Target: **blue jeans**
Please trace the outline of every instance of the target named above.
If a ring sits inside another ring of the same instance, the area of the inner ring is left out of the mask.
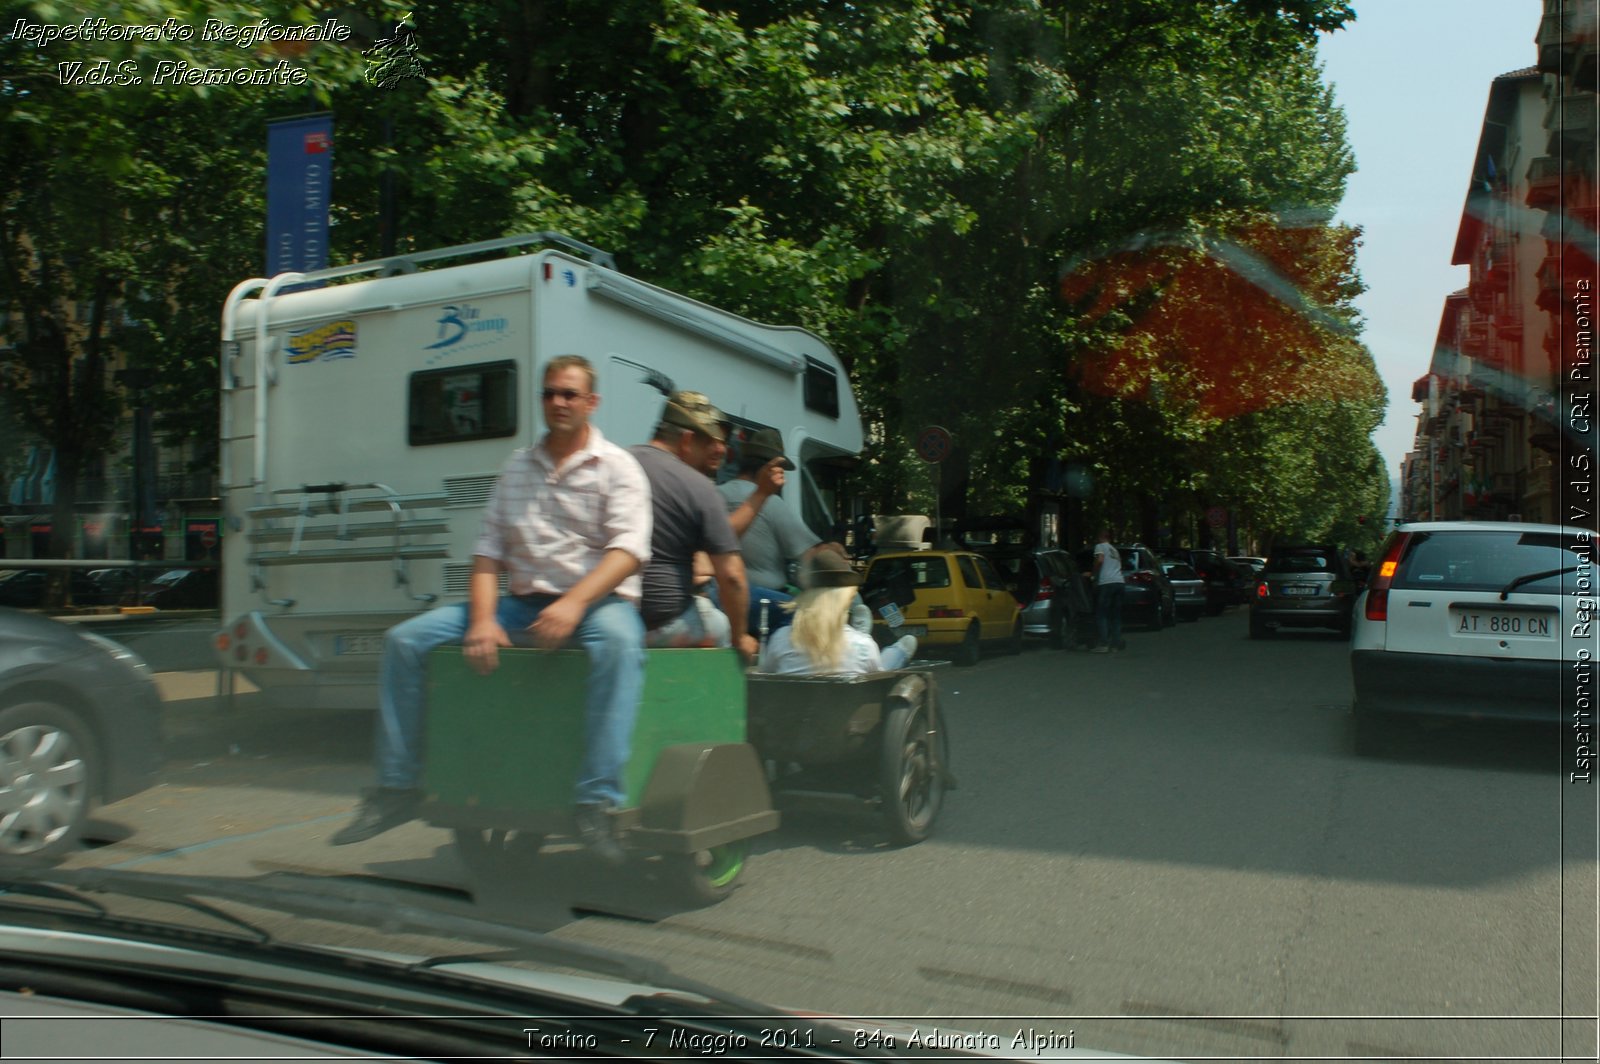
[[[731,646],[731,626],[726,616],[705,596],[691,595],[689,603],[682,614],[661,626],[646,630],[645,642],[648,647],[675,648],[701,647],[712,648],[725,648]]]
[[[1122,603],[1125,586],[1123,582],[1097,584],[1095,605],[1096,619],[1101,645],[1113,648],[1121,644],[1122,612]]]
[[[636,607],[613,594],[592,605],[575,631],[575,641],[588,653],[591,666],[586,703],[586,747],[576,783],[576,803],[623,802],[623,778],[643,684],[644,666],[644,627]],[[380,706],[376,739],[379,786],[389,788],[416,788],[421,781],[424,687],[427,654],[441,646],[462,641],[469,627],[466,603],[436,608],[393,627],[386,635],[380,665]],[[495,617],[511,639],[521,645],[531,645],[526,631],[553,596],[506,597],[499,600]]]

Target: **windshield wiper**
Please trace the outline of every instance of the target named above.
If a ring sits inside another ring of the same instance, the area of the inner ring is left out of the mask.
[[[274,942],[269,932],[219,910],[201,899],[216,898],[297,916],[368,927],[388,933],[412,933],[472,940],[501,947],[490,950],[432,957],[395,967],[420,972],[449,965],[524,960],[572,968],[625,981],[695,995],[738,1014],[757,1015],[772,1012],[771,1006],[731,996],[728,992],[677,974],[658,962],[472,916],[396,902],[393,887],[275,872],[248,879],[208,876],[168,875],[100,869],[8,870],[7,890],[15,895],[30,887],[43,887],[42,896],[73,898],[91,906],[95,904],[65,890],[116,894],[169,903],[209,914],[253,932],[264,945]]]
[[[1507,599],[1509,592],[1525,584],[1548,578],[1567,574],[1576,571],[1579,567],[1575,565],[1567,567],[1522,575],[1514,579],[1499,591],[1499,596],[1502,601]]]

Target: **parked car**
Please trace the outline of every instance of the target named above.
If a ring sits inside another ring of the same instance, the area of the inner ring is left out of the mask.
[[[19,608],[36,609],[44,606],[50,571],[45,569],[25,569],[21,570],[0,571],[0,606]],[[102,593],[86,571],[74,569],[68,572],[69,587],[72,603],[78,605],[95,605],[101,602]]]
[[[1056,648],[1094,640],[1093,603],[1084,590],[1082,575],[1067,552],[1056,548],[1032,548],[1011,544],[963,543],[966,547],[988,559],[1018,600],[1025,635],[1044,637]]]
[[[930,550],[888,552],[870,558],[861,590],[870,601],[874,589],[901,585],[909,591],[912,602],[902,610],[904,622],[894,634],[914,634],[922,647],[952,647],[957,664],[970,665],[978,662],[983,644],[996,644],[1011,653],[1020,651],[1024,631],[1020,608],[1004,578],[985,557],[969,551]],[[887,635],[890,625],[881,615],[874,620],[875,628]]]
[[[143,596],[142,604],[163,609],[216,609],[219,603],[218,573],[215,568],[201,569],[175,569],[158,576]]]
[[[1196,621],[1207,610],[1207,595],[1205,581],[1193,567],[1184,562],[1164,560],[1162,564],[1164,574],[1172,588],[1175,608],[1178,618],[1187,621]]]
[[[1176,624],[1177,613],[1172,588],[1162,569],[1162,561],[1151,549],[1138,545],[1116,547],[1122,558],[1122,570],[1126,588],[1123,597],[1123,624],[1139,624],[1153,631]],[[1093,597],[1093,549],[1085,548],[1075,556],[1082,570],[1091,601]]]
[[[1222,613],[1228,606],[1249,603],[1255,582],[1248,571],[1230,562],[1217,550],[1184,548],[1164,550],[1163,555],[1165,559],[1187,563],[1200,575],[1205,584],[1208,614],[1215,615]]]
[[[1600,655],[1592,593],[1575,593],[1594,584],[1594,532],[1559,525],[1452,521],[1399,525],[1387,539],[1354,619],[1351,658],[1358,745],[1370,748],[1394,720],[1411,717],[1436,717],[1571,720],[1588,711],[1590,690],[1587,679]]]
[[[88,576],[94,587],[98,605],[112,605],[137,604],[143,596],[139,588],[139,580],[135,569],[118,567],[94,570],[89,571]]]
[[[1267,558],[1255,556],[1228,556],[1226,560],[1245,570],[1252,578],[1259,573],[1266,563]]]
[[[160,701],[148,668],[137,655],[104,637],[76,626],[33,614],[0,607],[0,858],[43,858],[59,855],[77,841],[94,805],[127,797],[151,785],[161,757]]]
[[[1250,606],[1250,637],[1256,639],[1267,638],[1278,628],[1297,627],[1331,628],[1345,635],[1350,634],[1352,609],[1360,588],[1350,572],[1342,550],[1326,545],[1274,547],[1258,579],[1255,596]]]

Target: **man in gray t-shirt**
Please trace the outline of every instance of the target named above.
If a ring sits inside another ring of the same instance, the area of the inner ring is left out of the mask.
[[[743,445],[739,460],[739,476],[717,487],[728,506],[733,529],[738,534],[750,589],[749,631],[760,633],[763,598],[771,604],[765,616],[769,631],[789,623],[790,611],[777,608],[778,604],[790,601],[788,563],[807,561],[820,550],[833,549],[844,555],[843,546],[822,542],[778,493],[784,484],[784,472],[796,467],[783,453],[781,435],[771,428],[754,431]],[[865,623],[870,632],[870,613]]]
[[[747,628],[747,581],[738,542],[721,497],[704,471],[716,467],[726,449],[726,424],[720,412],[700,393],[674,391],[668,400],[652,442],[629,449],[649,480],[653,515],[650,563],[644,568],[641,608],[648,646],[732,646],[751,661],[759,648]],[[723,608],[721,613],[693,593],[693,558],[701,551],[709,554]]]

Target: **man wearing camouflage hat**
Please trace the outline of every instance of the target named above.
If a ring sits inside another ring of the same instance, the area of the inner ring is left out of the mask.
[[[669,395],[652,441],[630,449],[651,484],[652,519],[651,563],[644,569],[641,611],[647,631],[647,646],[733,646],[750,662],[759,650],[746,625],[748,587],[739,542],[728,519],[727,510],[710,479],[726,453],[728,426],[725,416],[700,392],[677,391]],[[709,555],[719,594],[721,611],[694,592],[693,560],[699,550]]]

